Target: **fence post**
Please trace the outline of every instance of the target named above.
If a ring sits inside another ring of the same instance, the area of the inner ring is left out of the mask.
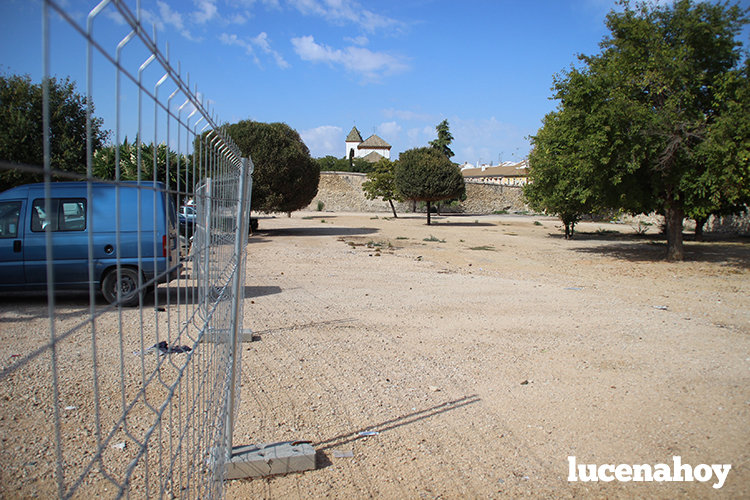
[[[250,207],[247,186],[248,171],[251,171],[251,162],[249,158],[241,158],[238,192],[239,199],[237,210],[235,237],[235,246],[234,250],[236,262],[236,267],[233,279],[231,332],[231,361],[229,383],[229,397],[227,405],[227,420],[226,429],[227,449],[226,453],[227,461],[231,459],[232,451],[236,397],[236,393],[239,382],[239,378],[241,357],[240,340],[242,325],[242,304],[244,297],[244,259],[248,230],[248,223],[246,219]]]
[[[205,313],[207,314],[209,310],[211,278],[210,276],[211,258],[211,235],[212,203],[212,185],[211,178],[207,177],[205,181],[204,194],[203,200],[205,217],[204,222],[204,232],[203,237],[205,241],[201,242],[200,248],[204,253],[200,256],[203,260],[203,270],[202,283],[198,284],[202,287],[202,305]]]
[[[234,420],[236,416],[237,393],[235,391],[240,383],[239,377],[241,357],[242,312],[244,277],[244,251],[249,231],[250,206],[253,166],[251,158],[243,158],[240,174],[240,185],[239,190],[242,194],[238,205],[237,228],[235,243],[235,253],[238,266],[234,275],[233,290],[231,337],[232,346],[231,357],[230,391],[227,410],[226,441],[226,459],[224,463],[224,480],[253,477],[261,477],[315,469],[315,451],[308,440],[299,440],[269,444],[233,446]]]

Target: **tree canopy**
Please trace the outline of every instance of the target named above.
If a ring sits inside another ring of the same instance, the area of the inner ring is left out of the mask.
[[[337,158],[331,155],[321,157],[315,159],[321,171],[332,171],[351,172],[368,173],[374,170],[374,164],[362,158]]]
[[[570,192],[569,201],[577,211],[608,207],[638,213],[655,210],[665,215],[667,234],[667,259],[683,259],[682,220],[699,207],[707,213],[746,199],[748,167],[746,152],[748,118],[743,90],[747,88],[747,72],[740,63],[742,58],[741,44],[735,39],[747,21],[747,13],[737,6],[680,0],[670,5],[638,4],[635,8],[624,0],[621,12],[611,11],[606,20],[610,33],[601,43],[601,52],[593,56],[579,56],[583,67],[573,68],[555,79],[554,96],[560,103],[557,110],[546,118],[542,128],[533,139],[534,150],[530,156],[531,178],[534,183],[539,179],[560,179],[553,189],[532,186],[527,190],[538,205],[560,214],[560,193]],[[716,194],[727,184],[739,186],[728,199]]]
[[[401,153],[395,167],[394,174],[394,182],[396,193],[403,199],[427,202],[427,225],[431,224],[430,217],[431,202],[442,200],[462,197],[465,193],[465,183],[458,167],[454,164],[440,151],[431,147],[424,147],[411,149]]]
[[[42,84],[32,84],[30,77],[14,75],[8,76],[0,75],[0,160],[39,167],[39,173],[25,171],[18,169],[0,169],[0,190],[27,183],[43,181],[42,169],[44,161],[43,136]],[[53,77],[48,80],[49,95],[50,163],[52,169],[85,175],[87,170],[86,147],[86,111],[88,104],[85,97],[76,92],[76,84],[69,79],[60,80]],[[94,117],[91,121],[91,138],[93,151],[100,148],[106,140],[109,132],[102,128],[103,120]]]
[[[249,155],[254,163],[252,202],[253,210],[264,212],[291,212],[303,208],[309,204],[317,193],[321,167],[311,157],[308,149],[296,131],[284,123],[264,123],[245,120],[228,126],[227,131],[244,155]]]
[[[139,145],[137,138],[135,142],[131,143],[127,139],[117,148],[113,145],[104,146],[94,152],[92,169],[94,177],[111,180],[116,179],[116,153],[119,149],[120,180],[138,180],[138,162],[140,146],[140,178],[145,181],[154,180],[165,183],[169,191],[178,190],[177,198],[181,198],[185,195],[180,193],[193,192],[196,179],[202,178],[202,172],[193,170],[191,158],[167,148],[166,144],[162,143],[155,147],[153,143]],[[181,203],[182,199],[174,200]]]
[[[453,140],[453,135],[450,133],[449,124],[446,118],[436,126],[437,135],[438,133],[437,139],[429,142],[430,146],[441,152],[449,159],[453,157],[454,153],[449,147]]]

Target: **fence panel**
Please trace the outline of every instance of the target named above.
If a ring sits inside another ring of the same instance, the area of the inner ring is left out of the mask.
[[[239,401],[237,356],[244,291],[244,257],[248,231],[252,167],[204,105],[198,93],[161,52],[141,20],[141,12],[117,0],[104,0],[91,9],[83,24],[57,2],[45,1],[42,7],[42,87],[43,155],[38,161],[19,163],[17,158],[0,158],[0,191],[0,284],[0,497],[222,497],[223,463],[231,446],[232,416]],[[60,133],[51,117],[62,111],[54,97],[58,80],[49,78],[67,70],[55,56],[56,35],[71,32],[79,39],[80,59],[85,61],[84,79],[86,119],[86,168],[70,169],[56,164]],[[103,125],[112,129],[108,144],[99,144],[93,102],[109,104],[115,113]],[[6,192],[13,176],[40,183]]]

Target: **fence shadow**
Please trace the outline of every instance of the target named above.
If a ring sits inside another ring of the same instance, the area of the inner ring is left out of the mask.
[[[0,316],[0,322],[12,322],[37,318],[47,317],[47,291],[38,291],[8,292],[0,292],[0,312],[3,306],[8,306],[21,314],[24,318],[10,318]],[[198,304],[199,288],[192,286],[171,286],[168,288],[160,287],[155,294],[151,292],[146,294],[143,299],[143,307],[165,307],[169,301],[169,306]],[[64,312],[56,310],[55,317],[59,319],[69,317],[78,316],[89,308],[89,298],[88,291],[78,290],[60,290],[55,293],[55,306],[62,308],[73,308],[73,310]],[[281,293],[282,289],[277,286],[245,286],[243,298],[253,298]],[[111,307],[101,294],[97,293],[95,300],[97,307]],[[127,310],[137,308],[123,308]]]
[[[317,448],[317,453],[321,454],[324,450],[328,450],[349,443],[367,436],[359,433],[370,433],[372,432],[381,433],[422,421],[443,413],[461,408],[481,401],[478,395],[474,394],[462,398],[447,402],[422,410],[417,411],[376,424],[355,430],[349,433],[341,434],[325,440],[313,443],[313,447]]]

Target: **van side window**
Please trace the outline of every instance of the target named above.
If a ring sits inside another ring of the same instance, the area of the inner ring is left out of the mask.
[[[37,199],[32,202],[31,230],[35,232],[45,231],[47,226],[50,225],[52,231],[84,231],[86,228],[86,199],[58,199],[54,198],[50,200],[50,209],[51,213],[46,214],[44,199]]]
[[[20,201],[9,201],[7,202],[0,202],[0,238],[16,238],[18,234],[18,224],[20,215],[21,203]]]

